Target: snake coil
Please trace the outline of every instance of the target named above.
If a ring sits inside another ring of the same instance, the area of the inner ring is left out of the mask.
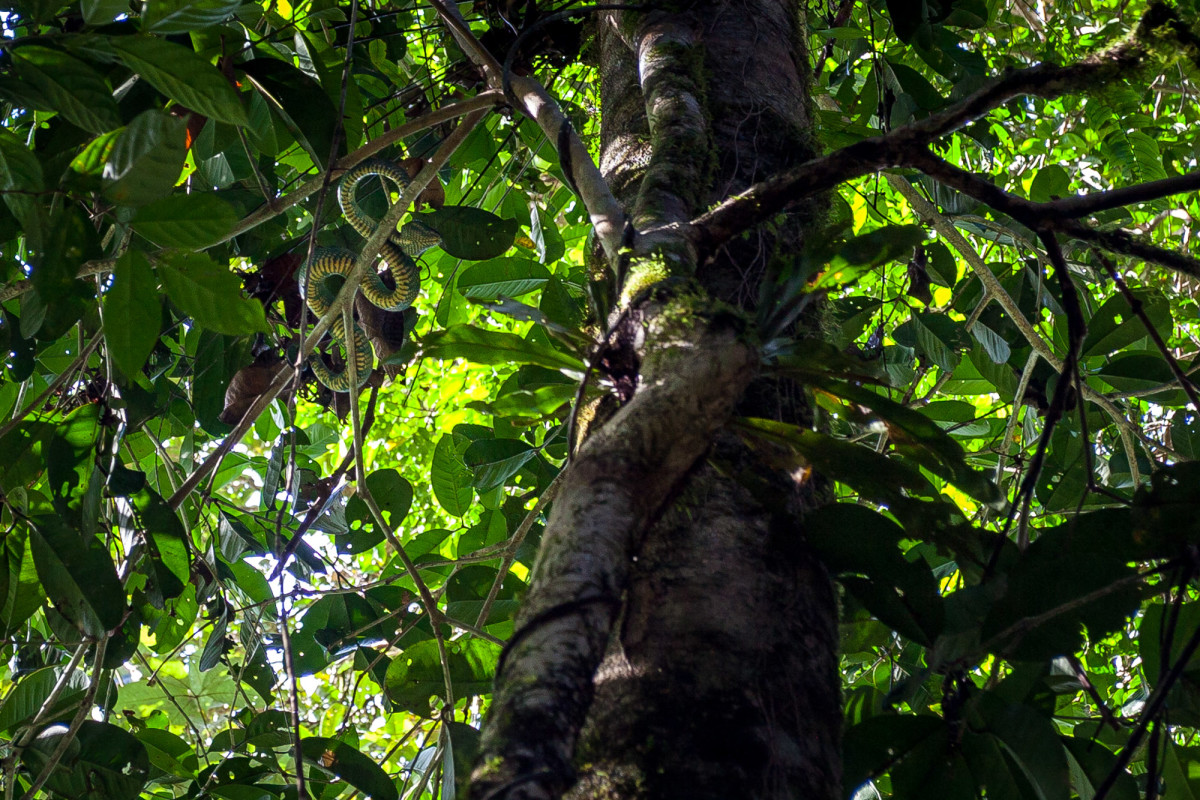
[[[420,276],[415,257],[441,242],[440,234],[419,221],[410,221],[384,243],[380,253],[395,284],[395,289],[389,288],[373,268],[366,271],[358,288],[371,304],[388,311],[400,311],[410,306],[420,290]],[[312,313],[320,317],[328,312],[342,283],[355,266],[356,254],[344,249],[319,247],[297,275],[302,295]],[[361,236],[368,239],[378,225],[378,221],[367,214],[358,205],[355,194],[359,182],[370,176],[376,176],[390,182],[401,195],[410,182],[409,176],[397,164],[379,159],[370,159],[349,170],[339,182],[338,199],[343,215]],[[359,389],[367,381],[372,369],[375,353],[358,323],[354,324],[350,343],[347,338],[343,320],[340,316],[331,324],[332,337],[345,349],[348,359],[353,359]],[[334,374],[316,354],[310,358],[310,364],[319,381],[334,392],[348,392],[351,388],[348,368]]]

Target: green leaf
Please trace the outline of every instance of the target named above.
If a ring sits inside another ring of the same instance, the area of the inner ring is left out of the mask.
[[[852,283],[864,274],[879,266],[898,259],[906,260],[911,256],[913,248],[922,243],[926,237],[925,230],[919,226],[908,225],[904,226],[886,226],[854,238],[843,244],[829,262],[828,267],[809,284],[809,291],[830,289]]]
[[[111,356],[126,375],[136,376],[141,370],[158,340],[162,315],[161,305],[152,268],[144,255],[133,249],[126,251],[118,260],[114,268],[112,286],[104,297],[105,341]]]
[[[14,134],[6,128],[0,128],[0,196],[26,233],[39,227],[39,222],[37,194],[44,189],[44,181],[41,165],[34,153]]]
[[[530,203],[531,216],[531,237],[535,245],[539,259],[544,264],[551,264],[559,260],[565,255],[566,249],[562,235],[556,226],[553,216],[536,204]]]
[[[332,101],[317,81],[290,64],[273,58],[257,58],[239,65],[265,98],[281,116],[317,165],[324,166],[330,157],[330,150],[338,120],[338,112]],[[344,145],[338,152],[344,151]]]
[[[1066,750],[1071,773],[1072,788],[1079,797],[1091,800],[1099,788],[1117,766],[1116,758],[1112,752],[1096,742],[1081,738],[1061,737],[1061,741]],[[1105,797],[1109,800],[1138,800],[1141,796],[1134,778],[1123,770]],[[1169,765],[1172,755],[1169,751],[1164,760],[1168,765],[1163,771],[1168,786],[1173,783]],[[1193,760],[1193,764],[1200,763]]]
[[[436,331],[429,334],[422,340],[422,346],[425,354],[433,358],[444,359],[462,358],[475,363],[496,365],[511,364],[533,364],[572,373],[582,374],[584,366],[579,360],[542,343],[522,338],[514,334],[483,329],[468,325],[456,325],[444,331]]]
[[[926,24],[928,13],[926,0],[887,0],[886,4],[894,31],[901,42],[907,43],[911,42],[922,25]]]
[[[376,800],[394,800],[399,796],[396,786],[376,762],[345,742],[330,738],[318,737],[307,737],[301,740],[301,749],[307,760],[336,775],[358,791]]]
[[[1107,299],[1088,321],[1088,332],[1081,349],[1081,356],[1107,355],[1145,338],[1148,334],[1143,322],[1134,314],[1129,302],[1123,294],[1118,293]],[[1142,309],[1155,329],[1165,338],[1169,338],[1172,322],[1170,306],[1166,298],[1160,292],[1136,288],[1131,295],[1142,304]]]
[[[1010,345],[997,333],[978,321],[971,332],[994,363],[999,364],[1005,364],[1009,360],[1011,353]]]
[[[228,234],[237,221],[236,213],[226,202],[210,194],[198,194],[174,195],[154,205],[140,209],[132,224],[135,231],[161,246],[191,249],[201,249],[211,245]]]
[[[0,732],[8,733],[29,722],[38,714],[43,705],[50,697],[53,687],[62,677],[63,667],[48,667],[36,670],[20,678],[14,687],[9,691],[0,707]],[[86,672],[75,669],[66,678],[64,687],[42,718],[42,723],[50,723],[73,715],[90,682]]]
[[[889,767],[929,741],[945,735],[945,724],[941,718],[930,715],[884,715],[872,717],[849,729],[844,736],[843,788],[847,797],[867,780],[882,773]]]
[[[1059,740],[1053,722],[1026,705],[995,702],[980,702],[989,730],[997,736],[1008,756],[1012,758],[1035,793],[1036,800],[1067,800],[1070,795],[1069,771],[1065,752]],[[984,695],[980,700],[999,700],[993,695]]]
[[[1035,202],[1046,202],[1053,199],[1069,197],[1071,195],[1070,188],[1070,175],[1063,167],[1056,165],[1049,165],[1037,171],[1029,190],[1029,199]]]
[[[912,315],[908,324],[912,327],[919,352],[939,368],[952,373],[959,361],[957,352],[960,324],[944,316],[926,313]]]
[[[1137,391],[1157,387],[1174,380],[1174,374],[1169,366],[1159,353],[1143,352],[1117,356],[1094,374],[1116,389],[1123,391]]]
[[[533,291],[544,286],[551,276],[549,272],[543,265],[529,259],[517,258],[498,258],[471,266],[458,276],[457,288],[465,296],[472,299],[495,300],[501,296],[516,297]]]
[[[269,331],[261,304],[244,296],[237,276],[205,255],[176,253],[159,264],[158,270],[171,301],[201,326],[215,332],[232,335]]]
[[[408,513],[414,497],[412,485],[396,470],[389,468],[371,472],[366,478],[366,485],[391,531],[396,531]],[[346,520],[350,527],[350,534],[339,534],[336,538],[340,552],[357,553],[373,547],[385,538],[385,531],[377,530],[368,506],[359,496],[351,497],[346,509]],[[360,532],[370,525],[370,535],[362,536]]]
[[[12,62],[18,76],[38,92],[49,106],[80,127],[94,133],[103,133],[121,124],[121,118],[110,89],[102,76],[83,61],[60,51],[38,45],[24,45],[12,50]]]
[[[101,26],[110,23],[117,17],[123,14],[127,14],[129,10],[129,3],[125,0],[81,0],[80,7],[85,23],[92,26]]]
[[[84,719],[77,732],[74,741],[51,772],[44,787],[58,796],[82,800],[136,800],[149,777],[149,759],[144,745],[126,730],[110,723]],[[67,726],[60,725],[42,732],[22,755],[23,766],[35,775],[50,764],[50,758],[67,732]]]
[[[6,573],[5,591],[0,600],[0,630],[10,635],[41,607],[46,599],[45,592],[38,577],[27,530],[18,529],[10,532],[5,538],[2,546],[3,560],[0,567]]]
[[[1151,686],[1158,686],[1166,672],[1172,668],[1182,657],[1190,632],[1200,630],[1200,603],[1183,603],[1177,607],[1159,603],[1150,604],[1146,609],[1139,629],[1138,648],[1142,661],[1143,674]],[[1193,653],[1185,666],[1185,671],[1193,673],[1200,669],[1200,653]],[[1164,622],[1169,619],[1174,635],[1168,639]]]
[[[195,778],[199,765],[197,757],[192,747],[180,737],[166,730],[147,728],[134,733],[146,748],[151,766],[168,775],[184,779]]]
[[[216,120],[234,125],[247,125],[248,120],[237,93],[227,80],[212,64],[189,49],[160,38],[142,36],[114,37],[111,44],[125,63],[165,95],[191,110]]]
[[[457,517],[462,517],[470,510],[474,492],[472,486],[472,474],[463,461],[462,454],[467,446],[466,441],[459,447],[452,434],[445,434],[438,441],[434,449],[431,472],[431,481],[434,495],[439,505],[451,515]]]
[[[860,492],[865,498],[884,503],[904,500],[903,489],[930,496],[936,494],[923,476],[915,469],[896,460],[888,458],[870,448],[792,425],[759,418],[745,418],[738,421],[739,428],[754,436],[792,449],[820,474],[844,483]]]
[[[864,576],[866,580],[842,581],[875,616],[907,637],[930,646],[941,632],[944,616],[938,585],[928,564],[921,559],[909,561],[900,549],[905,533],[898,525],[864,506],[845,504],[834,504],[818,510],[806,518],[806,538],[833,572],[850,576]],[[847,536],[846,531],[854,531],[854,536]]]
[[[494,258],[501,255],[513,246],[520,224],[514,219],[503,219],[492,213],[473,207],[449,205],[431,212],[416,214],[414,218],[428,225],[442,236],[442,249],[452,256],[468,260],[479,261]]]
[[[436,640],[427,640],[415,644],[393,660],[387,671],[385,689],[389,698],[403,709],[427,717],[431,712],[430,698],[445,694],[444,675]],[[493,676],[501,647],[481,639],[470,639],[446,642],[449,673],[456,699],[474,695],[486,695],[491,693]]]
[[[136,207],[155,203],[170,194],[180,177],[186,156],[186,122],[163,112],[150,109],[137,116],[121,133],[114,142],[103,170],[105,195],[115,203]]]
[[[56,609],[85,635],[100,636],[119,625],[125,611],[125,595],[110,554],[105,546],[94,536],[84,536],[72,529],[60,517],[43,516],[32,519],[31,545],[38,574],[47,593]]]
[[[525,464],[537,454],[537,449],[520,440],[514,439],[479,439],[469,445],[463,454],[463,460],[474,473],[474,485],[482,492],[504,484],[507,480],[520,471]]]
[[[191,559],[186,532],[181,521],[175,511],[171,509],[159,494],[149,487],[145,487],[130,497],[144,532],[143,539],[153,566],[156,589],[163,598],[175,598],[181,594],[191,575]]]
[[[147,0],[145,9],[142,15],[142,31],[164,34],[188,33],[218,24],[228,18],[241,4],[241,0]]]

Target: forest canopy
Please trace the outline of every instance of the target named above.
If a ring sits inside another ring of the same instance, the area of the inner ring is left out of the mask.
[[[585,508],[605,453],[654,504],[629,511],[625,544],[694,499],[682,482],[707,469],[773,519],[797,519],[774,480],[812,486],[796,536],[836,582],[836,720],[824,733],[841,743],[828,794],[849,798],[1200,798],[1200,262],[1200,6],[1137,1],[870,0],[796,6],[806,155],[746,178],[705,144],[751,123],[707,117],[709,95],[688,82],[726,80],[711,41],[672,29],[674,9],[498,1],[0,0],[0,783],[7,799],[517,797],[524,782],[571,783],[552,757],[511,774],[504,746],[480,742],[504,678],[517,689],[542,632],[593,614],[585,696],[629,584],[614,577],[603,596],[531,591],[540,543],[560,554],[571,527],[549,515]],[[650,31],[661,13],[668,47],[639,63],[648,129],[626,157],[606,115],[620,105],[602,31]],[[647,434],[624,456],[639,412],[688,427],[694,409],[652,396],[660,386],[706,406],[702,424],[665,442]],[[739,145],[755,170],[784,145],[753,135]],[[583,720],[570,717],[545,746],[571,754]],[[618,548],[605,578],[625,575],[642,553]],[[711,276],[738,252],[745,269]],[[795,403],[800,415],[757,410]]]

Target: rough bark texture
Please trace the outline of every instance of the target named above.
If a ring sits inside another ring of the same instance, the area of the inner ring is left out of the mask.
[[[796,486],[788,476],[769,475],[733,435],[721,434],[656,525],[637,543],[621,620],[596,681],[596,694],[576,759],[581,774],[570,798],[833,798],[840,795],[840,702],[836,664],[836,603],[827,574],[803,544],[802,515],[820,493],[812,486]],[[601,34],[605,124],[602,169],[628,203],[631,143],[655,142],[653,159],[634,149],[650,174],[637,197],[639,226],[671,223],[811,156],[805,59],[794,5],[787,2],[703,3],[680,15],[660,13],[626,21]],[[803,208],[772,230],[728,245],[709,263],[699,265],[697,276],[710,295],[749,310],[764,272],[797,251],[813,212]],[[758,379],[739,402],[740,413],[803,422],[807,412],[794,386]],[[669,81],[651,54],[665,40],[685,61],[702,52],[703,91],[695,91],[673,71]],[[687,148],[659,148],[659,113],[693,122]],[[780,501],[768,512],[733,476],[756,472]],[[683,84],[682,98],[660,97],[636,108],[629,101],[635,78],[635,52],[643,91],[668,95]],[[676,193],[652,221],[650,196]],[[701,186],[687,187],[700,164],[708,165]],[[710,143],[709,152],[693,152],[702,132]],[[700,94],[703,107],[690,103]]]
[[[501,665],[472,788],[472,798],[665,798],[834,798],[840,796],[840,703],[836,656],[836,603],[829,577],[803,542],[803,514],[821,498],[820,487],[771,470],[726,426],[733,413],[804,423],[809,415],[800,391],[788,384],[754,377],[757,355],[744,334],[764,274],[790,265],[815,214],[802,204],[765,230],[728,244],[698,265],[686,223],[723,198],[812,157],[806,64],[798,5],[786,0],[696,2],[685,9],[623,12],[601,19],[599,31],[603,112],[601,172],[636,224],[618,313],[599,363],[632,365],[632,375],[608,375],[627,404],[588,439],[572,462],[549,521],[529,593]]]

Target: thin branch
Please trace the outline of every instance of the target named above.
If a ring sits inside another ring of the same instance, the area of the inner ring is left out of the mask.
[[[108,639],[106,635],[97,641],[92,679],[79,706],[66,731],[48,758],[44,766],[20,800],[33,800],[59,763],[76,736],[82,724],[90,715],[103,672],[103,663]]]
[[[866,139],[820,158],[813,159],[752,186],[692,221],[690,233],[702,262],[732,238],[768,220],[803,199],[830,189],[841,183],[888,167],[914,166],[929,143],[981,117],[1013,98],[1029,95],[1050,98],[1073,92],[1093,92],[1142,64],[1149,51],[1144,41],[1155,38],[1154,30],[1165,24],[1179,21],[1176,13],[1162,4],[1153,6],[1143,17],[1134,36],[1106,50],[1094,54],[1068,66],[1041,64],[1027,69],[1010,71],[969,97],[934,114],[886,134]],[[1010,205],[1001,194],[993,194],[999,208]],[[1016,198],[1024,211],[1038,205]],[[992,193],[1003,192],[988,183]]]
[[[550,141],[556,144],[560,164],[568,181],[587,209],[596,235],[611,265],[617,263],[626,216],[593,161],[591,155],[556,102],[542,84],[532,77],[511,77],[471,32],[455,5],[437,0],[429,0],[467,55],[483,72],[490,88],[506,87],[510,99],[516,102],[520,110],[536,122]]]
[[[625,210],[613,195],[587,149],[556,102],[539,82],[530,77],[518,77],[512,78],[512,90],[525,113],[536,122],[550,141],[557,143],[560,163],[588,211],[597,239],[601,244],[610,263],[617,264],[626,220]]]
[[[88,359],[97,348],[103,339],[103,329],[101,328],[81,351],[78,357],[67,367],[60,372],[42,393],[24,407],[7,423],[0,428],[0,438],[7,434],[36,409],[42,405],[52,396],[67,383],[71,376],[85,367]]]
[[[503,582],[515,560],[516,554],[536,519],[557,495],[565,472],[565,467],[554,479],[538,499],[534,507],[528,513],[512,536],[505,550],[499,569],[475,623],[475,627],[482,629],[485,625],[491,608],[497,597]]]

